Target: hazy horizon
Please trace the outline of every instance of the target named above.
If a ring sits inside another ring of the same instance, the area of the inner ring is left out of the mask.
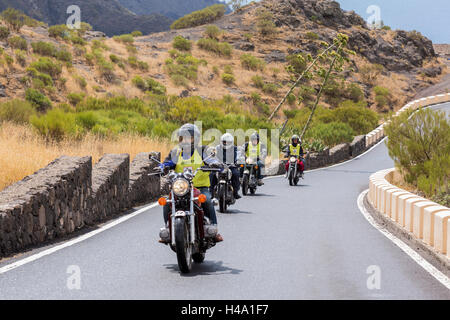
[[[371,15],[365,12],[369,6],[376,5],[380,7],[381,13],[381,18],[385,25],[389,26],[393,29],[401,29],[409,31],[413,30],[417,30],[430,39],[435,43],[450,43],[450,21],[449,17],[450,7],[450,0],[436,0],[430,1],[416,0],[338,0],[336,1],[341,4],[341,8],[345,10],[353,10],[365,19]]]

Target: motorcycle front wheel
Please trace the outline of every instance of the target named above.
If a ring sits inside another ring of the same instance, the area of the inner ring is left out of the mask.
[[[221,185],[219,189],[219,211],[222,213],[226,213],[227,211],[227,203],[225,186],[223,185]]]
[[[242,185],[242,192],[245,197],[248,193],[249,187],[249,179],[248,175],[244,175]]]
[[[177,258],[179,267],[182,273],[189,273],[192,268],[192,259],[193,261],[192,252],[192,248],[189,242],[189,230],[188,226],[186,222],[186,218],[177,218],[175,221],[175,238]]]

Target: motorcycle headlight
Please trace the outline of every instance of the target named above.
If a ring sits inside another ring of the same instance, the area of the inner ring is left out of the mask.
[[[246,161],[246,163],[250,165],[254,164],[254,163],[253,159],[249,158],[247,158]]]
[[[290,160],[291,163],[297,162],[297,159],[295,157],[291,157]]]
[[[173,187],[172,188],[175,195],[180,197],[185,195],[188,193],[189,189],[189,183],[187,180],[183,179],[178,179],[173,183]]]

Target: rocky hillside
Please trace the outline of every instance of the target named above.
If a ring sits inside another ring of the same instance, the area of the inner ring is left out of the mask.
[[[417,91],[439,81],[447,71],[445,65],[437,57],[430,40],[415,32],[384,30],[369,30],[361,17],[354,13],[341,10],[337,2],[325,0],[267,0],[260,3],[253,3],[235,13],[229,14],[213,23],[223,31],[215,39],[202,47],[196,41],[205,37],[206,26],[158,33],[132,39],[95,38],[99,34],[89,33],[82,36],[89,42],[75,45],[66,39],[50,37],[46,27],[31,28],[25,26],[18,35],[27,41],[26,51],[19,54],[7,39],[1,41],[0,45],[14,62],[3,56],[4,63],[0,70],[0,78],[3,88],[0,92],[1,100],[6,101],[16,97],[24,99],[27,88],[36,86],[54,102],[66,102],[74,98],[73,94],[99,97],[117,95],[146,98],[148,87],[141,80],[151,79],[163,84],[169,95],[184,96],[198,96],[210,99],[219,99],[229,95],[244,102],[247,108],[263,115],[275,106],[292,83],[292,73],[287,72],[288,66],[297,63],[296,56],[309,54],[316,55],[320,50],[321,41],[330,41],[339,32],[349,35],[349,47],[356,52],[347,68],[334,79],[321,102],[324,106],[335,108],[344,100],[363,101],[373,110],[384,113],[396,109],[415,95]],[[65,63],[59,80],[54,79],[54,88],[39,88],[28,66],[39,58],[31,44],[38,41],[54,43],[55,47],[70,51],[72,63]],[[259,12],[263,7],[268,12],[275,25],[275,35],[269,36],[263,35],[259,29]],[[314,96],[317,85],[313,83],[306,83],[295,93],[304,100],[299,106],[293,101],[285,108],[295,109],[307,105],[307,100]],[[43,13],[61,11],[65,0],[47,0],[45,5],[30,5],[26,12],[38,17],[33,11],[39,8]],[[180,52],[174,49],[173,40],[177,35],[189,39],[192,48],[183,59],[179,60]],[[256,68],[245,63],[244,58],[256,64]],[[107,12],[113,13],[116,7],[110,4]],[[226,55],[218,51],[214,47],[227,49]],[[111,25],[117,24],[117,18],[110,18]],[[85,3],[106,2],[101,0],[89,1]],[[19,0],[17,4],[25,4],[24,0]],[[0,0],[2,4],[8,1]]]
[[[77,5],[80,7],[83,21],[87,22],[93,26],[95,30],[104,31],[108,36],[132,32],[135,30],[139,30],[146,34],[153,32],[157,32],[169,29],[172,20],[167,17],[160,14],[138,15],[132,12],[121,5],[118,0],[20,0],[0,0],[0,10],[2,11],[9,7],[15,8],[21,10],[31,17],[44,22],[50,25],[64,24],[69,16],[66,12],[69,5]]]
[[[118,0],[124,7],[137,14],[141,15],[145,15],[157,13],[173,19],[177,19],[193,11],[196,11],[212,5],[217,4],[224,3],[217,0],[191,0],[187,1],[183,0]]]

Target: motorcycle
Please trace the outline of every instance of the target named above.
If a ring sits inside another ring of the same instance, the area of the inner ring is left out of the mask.
[[[233,205],[237,202],[234,196],[234,190],[232,186],[232,171],[231,169],[235,166],[229,166],[224,163],[224,170],[221,172],[217,172],[216,175],[218,183],[214,188],[213,193],[213,197],[217,199],[219,203],[219,212],[226,213],[228,206]]]
[[[254,195],[255,194],[258,186],[258,182],[257,175],[258,165],[256,159],[248,158],[245,160],[245,164],[240,165],[244,170],[242,180],[242,192],[244,196],[248,195],[249,190],[252,195]]]
[[[296,156],[291,156],[289,160],[289,168],[287,173],[286,176],[289,181],[290,186],[297,186],[300,179],[301,178],[303,178],[303,173],[299,172],[298,167],[298,165],[299,161],[303,161],[302,157]]]
[[[221,170],[203,167],[193,172],[191,168],[186,168],[183,173],[176,173],[172,171],[167,175],[170,185],[170,194],[168,198],[163,197],[158,200],[159,205],[163,207],[169,204],[171,209],[169,216],[168,228],[162,228],[160,232],[160,238],[167,241],[171,249],[176,253],[179,268],[182,273],[189,273],[192,269],[192,262],[201,263],[205,260],[206,251],[217,245],[214,240],[218,232],[217,227],[211,224],[210,220],[205,215],[201,205],[207,201],[206,196],[193,186],[193,180],[197,173],[201,171],[206,172],[217,172]]]

